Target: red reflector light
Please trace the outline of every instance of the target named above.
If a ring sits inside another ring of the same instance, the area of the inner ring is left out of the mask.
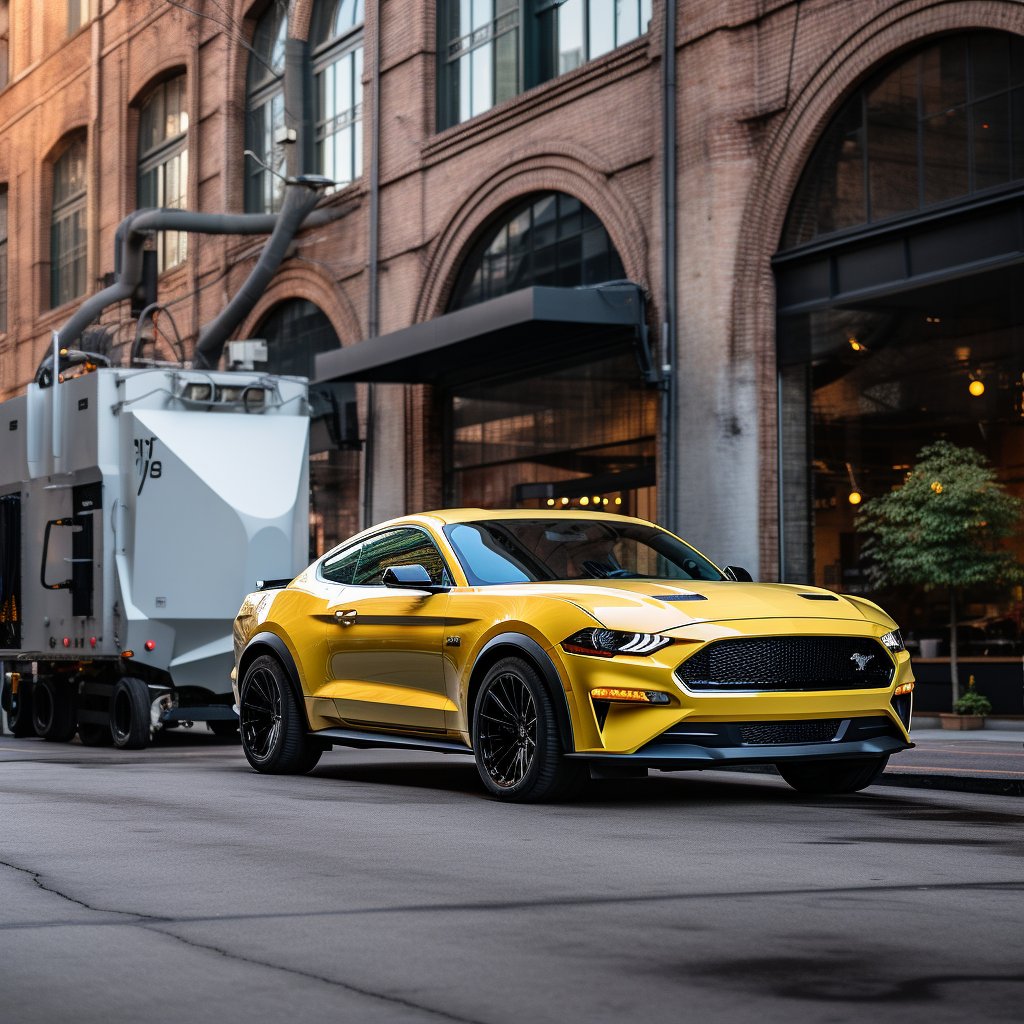
[[[93,649],[96,645],[96,637],[90,637],[90,644]]]
[[[131,650],[121,651],[121,658],[131,658],[134,656],[134,652]]]
[[[65,647],[69,647],[70,645],[70,639],[66,637],[64,638],[63,639],[63,646]]]
[[[147,651],[151,651],[155,649],[155,642],[152,640],[147,640],[145,643],[145,647]]]

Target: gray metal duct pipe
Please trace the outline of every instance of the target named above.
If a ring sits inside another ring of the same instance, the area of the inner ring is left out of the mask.
[[[287,124],[296,131],[295,148],[296,163],[294,174],[300,177],[314,172],[314,142],[312,98],[313,94],[312,72],[309,41],[288,36],[285,42],[285,112]]]
[[[149,208],[136,211],[126,217],[118,227],[115,240],[115,271],[118,279],[114,285],[86,299],[58,333],[60,348],[71,348],[84,331],[110,305],[130,298],[142,280],[143,248],[147,233],[157,230],[173,230],[197,233],[251,235],[273,233],[280,221],[281,215],[248,214],[244,215],[201,213],[159,208]],[[347,214],[353,207],[331,208],[308,213],[310,203],[315,204],[323,179],[312,179],[307,185],[288,185],[287,193],[295,192],[300,197],[310,197],[300,205],[308,214],[293,227],[274,265],[275,270],[299,225],[309,228],[325,225]],[[205,335],[230,311],[233,319],[239,310],[230,305],[204,330]],[[250,310],[246,309],[224,337],[225,339]],[[261,280],[266,276],[266,269],[258,263],[253,273],[259,270]]]
[[[193,363],[198,369],[216,369],[226,340],[253,308],[263,293],[279,266],[298,229],[317,204],[323,189],[331,183],[328,179],[318,176],[309,176],[290,181],[286,187],[284,203],[272,233],[255,266],[242,286],[224,309],[201,330],[193,355]]]

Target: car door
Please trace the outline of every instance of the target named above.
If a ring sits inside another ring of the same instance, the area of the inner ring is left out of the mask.
[[[425,529],[401,526],[380,532],[323,564],[322,577],[330,583],[327,610],[327,682],[319,695],[333,697],[339,717],[354,727],[445,732],[445,711],[456,710],[445,691],[442,649],[448,594],[386,587],[380,582],[383,571],[391,565],[423,564],[436,584],[451,585],[450,573],[437,547]]]

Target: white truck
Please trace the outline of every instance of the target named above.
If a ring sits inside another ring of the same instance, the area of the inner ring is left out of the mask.
[[[292,579],[308,562],[308,412],[306,379],[247,373],[159,367],[144,369],[102,368],[81,361],[53,386],[46,378],[0,406],[0,657],[4,670],[3,705],[14,733],[68,742],[77,732],[84,744],[143,748],[157,729],[191,721],[208,721],[216,733],[238,728],[231,692],[232,621],[245,594],[260,580]]]

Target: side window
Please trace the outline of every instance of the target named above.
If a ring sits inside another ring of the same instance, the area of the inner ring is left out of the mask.
[[[344,549],[326,559],[322,565],[321,572],[323,579],[340,584],[351,585],[362,546],[356,545]]]
[[[379,535],[364,542],[361,547],[359,560],[352,584],[366,586],[379,585],[383,571],[391,565],[402,565],[419,564],[424,566],[434,584],[451,585],[451,580],[442,556],[430,538],[418,529],[400,528]]]

